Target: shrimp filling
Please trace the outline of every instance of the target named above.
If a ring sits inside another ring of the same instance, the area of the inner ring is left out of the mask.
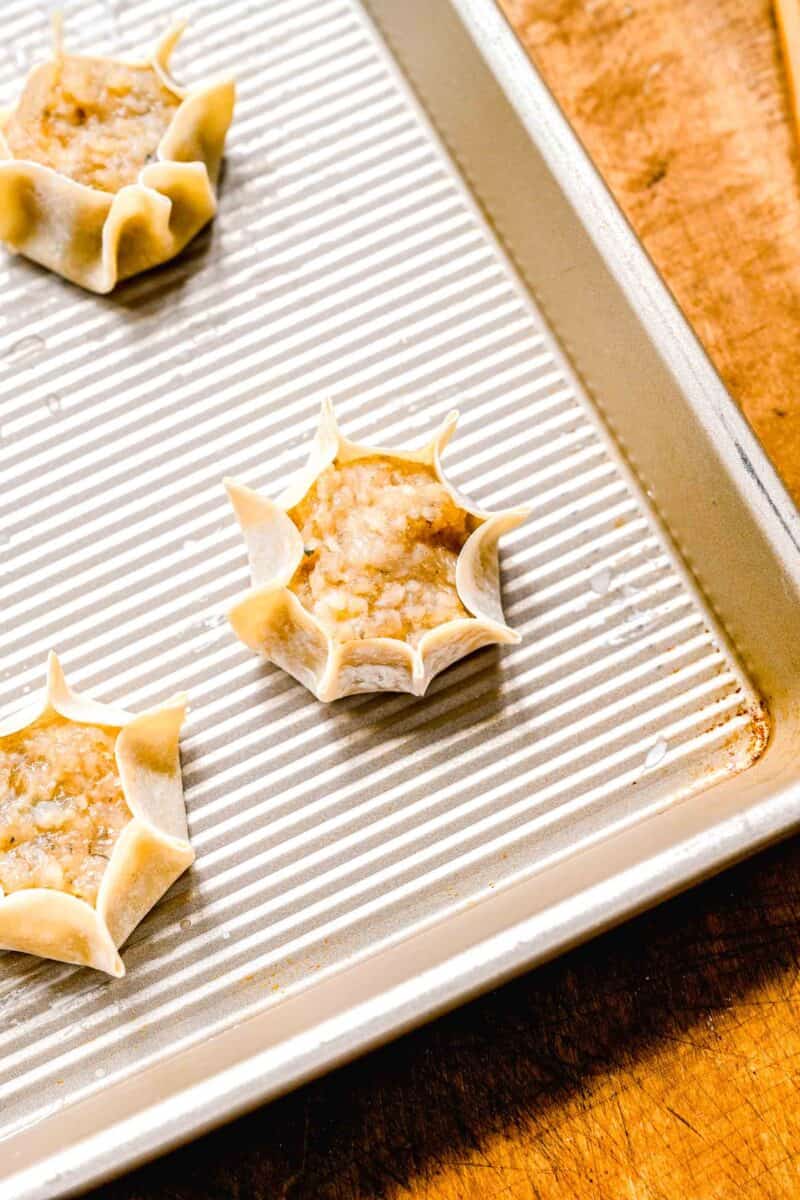
[[[377,455],[342,464],[336,461],[321,474],[305,498],[288,513],[303,537],[305,555],[289,585],[306,608],[315,615],[336,640],[341,642],[374,637],[391,637],[417,644],[425,632],[449,621],[469,617],[456,589],[456,564],[460,551],[478,522],[460,508],[429,466]]]
[[[29,888],[48,888],[65,892],[94,904],[110,855],[120,834],[132,817],[125,800],[114,754],[118,731],[77,723],[51,713],[43,716],[20,732],[0,738],[0,891],[9,893]]]
[[[29,80],[17,108],[8,121],[3,134],[14,159],[34,161],[55,170],[84,185],[112,194],[136,181],[143,166],[152,159],[181,99],[166,88],[153,68],[84,57],[66,55],[35,71]]]

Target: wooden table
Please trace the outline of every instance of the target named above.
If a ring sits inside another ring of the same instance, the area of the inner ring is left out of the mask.
[[[552,1200],[765,1200],[800,1197],[800,843],[779,847],[613,933],[101,1192],[103,1200],[378,1200]],[[796,497],[800,500],[800,196],[796,156],[769,0],[504,0],[509,14]]]

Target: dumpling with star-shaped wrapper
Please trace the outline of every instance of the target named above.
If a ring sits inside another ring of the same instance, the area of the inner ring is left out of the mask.
[[[520,637],[504,622],[497,555],[499,537],[523,522],[529,511],[518,507],[492,514],[471,504],[450,485],[442,471],[441,456],[456,426],[457,414],[451,413],[433,438],[419,450],[395,451],[353,443],[340,434],[331,405],[325,403],[308,462],[275,502],[231,480],[226,485],[247,545],[253,586],[229,613],[233,629],[244,643],[265,655],[325,701],[364,691],[404,691],[421,696],[434,676],[461,657],[490,643],[517,643]]]
[[[15,107],[0,111],[0,238],[8,247],[89,290],[109,293],[120,280],[165,262],[177,255],[217,212],[216,187],[226,136],[233,115],[235,84],[226,76],[183,88],[170,75],[170,58],[184,28],[180,23],[169,29],[153,53],[139,61],[69,54],[64,51],[58,22],[54,58],[33,68]]]
[[[0,947],[89,966],[118,977],[126,973],[118,949],[152,906],[195,859],[187,833],[178,745],[179,733],[186,712],[183,695],[137,715],[76,693],[69,687],[56,654],[50,654],[44,691],[22,709],[0,721]]]

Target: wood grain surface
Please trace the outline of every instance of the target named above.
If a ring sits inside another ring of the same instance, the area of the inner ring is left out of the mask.
[[[800,1197],[800,844],[791,841],[448,1017],[96,1193],[108,1200],[525,1200],[761,1200]],[[798,392],[800,289],[800,198],[797,156],[769,0],[505,0],[507,11],[788,484],[800,500],[800,396]]]
[[[758,433],[795,498],[800,499],[800,384],[798,380],[798,318],[800,314],[800,193],[796,134],[789,118],[789,102],[771,0],[504,0],[504,7],[732,392]]]

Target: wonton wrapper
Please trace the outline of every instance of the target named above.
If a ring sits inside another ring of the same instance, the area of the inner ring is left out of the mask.
[[[142,62],[130,60],[130,66],[152,66],[165,88],[180,100],[158,146],[156,160],[142,167],[136,182],[111,193],[83,184],[39,162],[14,158],[3,133],[14,110],[0,110],[0,238],[13,252],[20,253],[90,291],[107,294],[123,279],[173,259],[215,215],[217,208],[215,189],[235,99],[235,83],[228,77],[181,89],[168,73],[171,54],[184,29],[180,24],[169,31],[149,58]],[[52,64],[46,63],[34,68],[25,84],[26,89]]]
[[[185,697],[179,696],[137,716],[71,691],[56,654],[49,654],[46,687],[40,696],[21,710],[0,721],[0,737],[18,733],[50,711],[75,722],[120,729],[114,749],[123,795],[132,815],[114,844],[94,905],[65,892],[47,888],[28,888],[0,895],[0,948],[20,951],[65,962],[90,966],[119,978],[126,973],[117,949],[171,885],[192,863],[195,855],[188,841],[178,746],[179,733],[185,714]]]
[[[451,412],[430,442],[418,450],[400,452],[353,443],[340,434],[331,404],[322,407],[319,427],[306,464],[275,502],[231,480],[224,481],[247,544],[253,587],[230,609],[229,618],[236,635],[253,650],[259,651],[309,689],[319,700],[327,702],[352,694],[376,691],[400,691],[422,696],[434,676],[464,656],[489,644],[518,644],[521,636],[505,625],[500,589],[498,542],[501,535],[518,526],[529,514],[527,509],[516,508],[493,514],[470,505],[444,478],[440,458],[455,429],[458,415]],[[456,590],[461,603],[471,616],[447,621],[425,632],[416,646],[396,637],[371,637],[338,642],[288,586],[304,556],[302,535],[288,514],[307,494],[321,473],[336,460],[344,464],[375,455],[428,466],[459,507],[478,523],[462,547],[456,563]]]

